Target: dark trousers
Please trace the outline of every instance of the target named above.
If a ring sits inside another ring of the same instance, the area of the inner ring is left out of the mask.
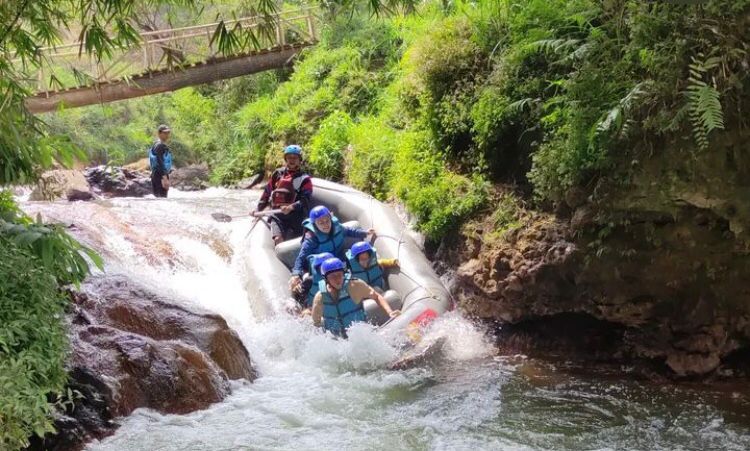
[[[167,197],[168,190],[162,186],[162,176],[157,174],[152,174],[151,178],[152,186],[153,193],[155,197],[159,198],[159,197],[163,198]]]
[[[288,215],[281,214],[273,215],[268,218],[271,230],[272,236],[282,236],[285,240],[300,236],[302,235],[303,231],[302,225],[303,215],[301,212],[293,212]]]

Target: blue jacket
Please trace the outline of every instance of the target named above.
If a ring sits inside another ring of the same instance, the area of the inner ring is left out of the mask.
[[[293,275],[301,276],[305,271],[308,258],[311,255],[327,251],[332,253],[343,260],[345,256],[343,246],[332,250],[325,249],[321,250],[320,245],[320,239],[324,235],[311,224],[309,220],[302,222],[306,229],[302,239],[302,243],[300,251],[295,261],[292,272]],[[360,239],[367,237],[367,231],[360,228],[352,228],[340,224],[337,218],[333,217],[332,220],[333,225],[329,236],[334,236],[338,234],[343,237],[350,237]],[[311,231],[310,226],[315,232]]]
[[[356,303],[351,297],[348,290],[351,279],[351,275],[345,274],[344,283],[338,294],[338,299],[334,300],[327,290],[326,281],[320,281],[319,290],[323,298],[323,325],[326,330],[338,336],[346,337],[346,331],[354,322],[363,322],[367,319],[362,302]]]
[[[373,249],[370,255],[370,266],[366,269],[360,265],[356,257],[353,256],[350,249],[346,252],[346,256],[349,267],[351,271],[352,277],[363,281],[372,287],[384,288],[383,270],[379,264],[376,251]]]

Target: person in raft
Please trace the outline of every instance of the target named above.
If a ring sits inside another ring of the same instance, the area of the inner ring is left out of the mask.
[[[323,278],[320,268],[324,260],[335,257],[332,253],[328,252],[317,254],[315,254],[308,257],[308,260],[310,271],[304,275],[302,283],[302,293],[306,293],[304,303],[306,308],[311,308],[314,297],[319,292],[319,284],[323,279]]]
[[[289,285],[293,293],[302,293],[302,279],[309,256],[319,253],[329,252],[338,257],[344,257],[344,242],[346,237],[352,237],[360,240],[375,234],[375,229],[364,230],[360,228],[352,228],[341,224],[326,206],[318,206],[310,210],[309,218],[302,223],[304,231],[301,248],[293,267]]]
[[[350,269],[352,277],[363,281],[377,290],[385,290],[384,269],[394,268],[398,268],[399,264],[398,259],[378,259],[376,250],[366,241],[361,241],[352,245],[351,249],[346,252],[347,263]]]
[[[313,322],[316,327],[322,326],[327,331],[338,337],[347,338],[347,330],[353,323],[366,321],[366,315],[363,304],[364,299],[374,299],[390,317],[399,316],[400,310],[392,310],[385,298],[363,281],[352,278],[350,274],[345,272],[345,264],[335,256],[324,261],[320,267],[324,278],[319,284],[319,291],[313,299],[312,316]]]
[[[273,209],[279,209],[281,213],[270,216],[269,221],[272,237],[276,245],[291,237],[302,235],[303,231],[301,227],[302,221],[308,210],[313,189],[312,178],[302,170],[302,148],[297,145],[290,145],[284,148],[285,166],[274,171],[264,190],[256,209],[249,214],[253,215],[265,209],[270,205]]]

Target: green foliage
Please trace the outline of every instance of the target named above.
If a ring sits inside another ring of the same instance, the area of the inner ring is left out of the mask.
[[[360,118],[360,122],[353,127],[350,140],[351,150],[346,157],[346,181],[352,186],[369,193],[381,200],[386,200],[390,189],[390,182],[389,171],[392,165],[400,137],[400,134],[383,122],[380,117],[366,117]]]
[[[317,132],[312,138],[308,147],[308,158],[314,169],[316,176],[338,181],[343,178],[343,166],[346,147],[350,141],[351,131],[353,123],[349,115],[343,112],[336,111],[323,120]]]
[[[61,393],[67,378],[64,366],[66,340],[62,319],[65,298],[59,293],[55,279],[39,259],[4,235],[0,233],[0,325],[0,428],[0,449],[17,449],[28,445],[28,438],[33,434],[41,436],[48,432],[54,431],[51,418],[53,406],[47,402],[47,395]]]

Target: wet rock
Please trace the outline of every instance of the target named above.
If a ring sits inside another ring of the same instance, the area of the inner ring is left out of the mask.
[[[209,171],[208,166],[204,163],[201,164],[191,165],[184,167],[175,169],[170,175],[171,186],[183,191],[196,191],[205,189],[209,186],[208,182],[209,178]]]
[[[258,184],[263,180],[263,174],[259,173],[254,175],[250,177],[245,178],[234,184],[234,188],[239,189],[250,189],[254,187]]]
[[[89,200],[93,197],[88,184],[82,172],[77,170],[55,169],[42,174],[36,186],[30,195],[30,200],[37,201],[50,201],[62,199],[66,199],[71,201],[82,200]]]
[[[152,193],[151,181],[148,173],[135,171],[122,167],[114,167],[102,165],[86,169],[84,173],[86,179],[94,192],[107,197],[142,197]]]
[[[71,352],[68,363],[71,377],[70,387],[84,395],[57,418],[58,433],[38,442],[39,449],[71,449],[92,438],[100,438],[114,431],[113,417],[129,415],[134,409],[145,407],[164,413],[182,414],[206,408],[213,403],[220,401],[230,393],[229,379],[255,380],[256,372],[248,353],[236,333],[229,328],[225,320],[218,315],[194,312],[174,304],[122,276],[96,276],[86,281],[79,290],[70,293],[73,304],[70,318],[70,334]]]

